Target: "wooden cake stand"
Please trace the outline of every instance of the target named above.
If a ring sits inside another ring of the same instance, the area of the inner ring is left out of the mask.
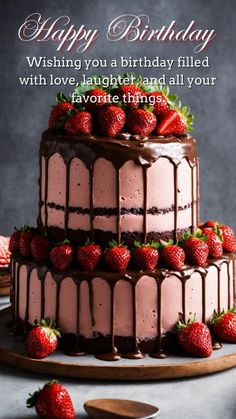
[[[154,359],[149,357],[139,360],[135,360],[121,359],[120,361],[110,362],[98,360],[93,355],[87,355],[79,357],[70,357],[58,352],[42,360],[37,360],[27,357],[25,344],[22,337],[12,335],[6,325],[10,318],[10,307],[0,311],[0,361],[18,368],[38,373],[46,374],[49,376],[62,376],[91,379],[124,380],[151,380],[197,376],[218,372],[236,366],[236,345],[230,344],[224,344],[222,349],[215,351],[211,357],[201,359],[182,356],[171,356],[165,359]]]

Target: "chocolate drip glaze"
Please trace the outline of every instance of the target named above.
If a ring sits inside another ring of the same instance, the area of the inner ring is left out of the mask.
[[[117,282],[122,279],[129,282],[132,287],[133,303],[132,301],[133,313],[133,334],[132,339],[133,350],[121,355],[127,357],[138,358],[143,356],[140,350],[140,344],[137,336],[136,315],[136,286],[140,278],[144,276],[150,276],[156,280],[157,288],[157,326],[156,347],[151,356],[158,357],[166,357],[162,347],[163,340],[162,329],[162,285],[167,277],[174,275],[176,280],[180,280],[182,285],[182,310],[180,315],[184,322],[188,320],[189,313],[186,313],[186,283],[195,272],[201,274],[202,292],[202,321],[206,322],[206,279],[209,266],[215,266],[218,272],[217,291],[218,298],[217,305],[218,311],[222,310],[220,299],[220,291],[222,279],[221,274],[223,265],[227,264],[228,290],[228,309],[235,296],[235,288],[233,291],[233,296],[231,296],[231,284],[230,277],[231,275],[229,263],[233,260],[233,271],[235,275],[235,264],[236,256],[232,254],[228,254],[219,259],[213,260],[209,259],[206,268],[192,267],[187,266],[180,272],[170,270],[163,268],[145,272],[141,271],[128,271],[125,273],[118,273],[105,271],[85,272],[74,270],[70,270],[62,272],[57,272],[50,266],[42,266],[30,261],[26,262],[19,257],[14,257],[12,269],[13,292],[16,296],[16,303],[15,322],[17,322],[21,316],[19,314],[19,302],[20,288],[19,273],[22,265],[26,266],[27,272],[26,276],[27,296],[25,315],[24,321],[28,322],[29,318],[29,296],[31,272],[36,267],[39,279],[44,283],[46,273],[50,272],[56,284],[56,308],[55,319],[58,324],[59,322],[60,291],[62,280],[67,277],[71,277],[77,286],[77,325],[76,348],[79,353],[79,339],[84,337],[80,336],[79,323],[79,316],[80,304],[79,289],[82,281],[87,281],[90,292],[90,308],[92,324],[94,327],[96,324],[93,311],[93,287],[92,280],[96,277],[102,277],[109,285],[111,289],[111,323],[110,328],[111,332],[110,339],[110,351],[97,356],[101,359],[108,360],[118,360],[120,357],[115,344],[116,339],[114,325],[115,317],[114,291]],[[235,277],[234,275],[233,280],[235,284]],[[46,315],[41,309],[42,314]],[[44,294],[40,297],[43,298]]]
[[[120,138],[113,138],[89,136],[70,136],[61,134],[56,130],[50,129],[43,133],[40,149],[40,162],[42,155],[45,159],[45,184],[44,199],[45,219],[44,226],[39,215],[39,227],[47,231],[48,227],[48,161],[53,154],[59,153],[63,159],[66,166],[66,197],[64,227],[64,237],[66,238],[68,234],[68,224],[70,208],[69,203],[69,182],[70,164],[72,159],[76,157],[83,161],[90,173],[90,229],[89,236],[91,240],[94,240],[94,231],[93,222],[96,210],[93,206],[93,191],[94,175],[93,170],[94,164],[97,159],[102,158],[109,160],[117,170],[117,203],[116,214],[117,218],[116,239],[119,243],[121,240],[121,217],[120,194],[120,168],[129,160],[134,161],[137,165],[142,166],[143,170],[144,197],[143,214],[143,241],[146,242],[147,236],[147,170],[158,158],[163,157],[167,158],[173,164],[174,170],[174,225],[173,238],[177,238],[178,223],[177,219],[178,209],[178,166],[182,159],[186,159],[191,169],[193,179],[193,170],[197,163],[197,155],[195,141],[190,136],[168,137],[159,137],[151,136],[144,139],[137,136],[120,136]],[[192,215],[192,229],[195,227],[193,213]],[[194,210],[193,197],[192,199],[192,214]],[[40,202],[43,200],[41,190],[40,192]],[[42,177],[42,163],[41,166],[40,164]],[[198,220],[198,214],[196,220],[196,225]],[[196,205],[198,208],[198,201]]]

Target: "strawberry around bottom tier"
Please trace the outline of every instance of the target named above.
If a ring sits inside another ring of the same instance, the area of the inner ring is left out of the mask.
[[[71,270],[61,272],[55,271],[52,267],[39,265],[29,261],[25,261],[19,257],[14,257],[12,261],[12,291],[13,317],[15,325],[32,325],[34,321],[46,317],[54,318],[62,331],[64,344],[67,350],[74,351],[84,351],[95,354],[106,352],[104,359],[110,360],[117,350],[126,356],[135,358],[140,355],[139,351],[161,353],[166,335],[170,332],[176,332],[176,323],[181,319],[186,320],[196,312],[196,320],[206,322],[212,317],[214,309],[218,312],[232,307],[234,303],[235,291],[235,256],[230,253],[217,260],[209,260],[205,268],[187,266],[180,272],[163,269],[159,269],[152,271],[127,271],[123,273],[117,273],[106,271],[96,271],[91,273]]]

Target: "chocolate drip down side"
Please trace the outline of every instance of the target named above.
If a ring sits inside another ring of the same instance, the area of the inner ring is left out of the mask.
[[[99,359],[110,360],[117,360],[121,357],[115,343],[117,339],[114,330],[115,314],[114,293],[116,285],[121,279],[131,284],[132,290],[133,335],[130,339],[132,339],[133,350],[122,353],[124,357],[137,359],[143,356],[140,350],[140,343],[137,334],[137,327],[136,323],[137,313],[137,306],[136,287],[138,282],[144,275],[155,279],[157,286],[157,299],[156,303],[157,323],[157,334],[155,338],[156,346],[152,352],[152,357],[164,357],[163,345],[162,320],[163,313],[162,306],[162,292],[163,284],[168,277],[173,276],[181,282],[182,296],[182,307],[180,315],[180,319],[184,321],[188,320],[189,313],[186,312],[186,288],[188,280],[197,272],[201,277],[202,291],[202,305],[201,309],[202,317],[201,321],[206,322],[206,280],[209,269],[212,266],[216,267],[218,276],[217,285],[217,308],[221,309],[220,295],[221,277],[222,267],[226,264],[227,280],[228,308],[230,308],[230,302],[235,300],[235,288],[234,290],[235,278],[231,277],[235,274],[235,255],[229,254],[218,260],[208,260],[207,268],[192,267],[188,266],[180,272],[167,270],[163,268],[145,272],[141,271],[129,271],[122,273],[118,273],[105,271],[87,272],[72,270],[62,272],[58,272],[49,266],[41,266],[29,261],[27,263],[19,257],[14,257],[13,261],[12,278],[13,287],[12,296],[15,300],[13,307],[15,311],[14,316],[15,323],[18,324],[19,320],[28,323],[29,317],[29,302],[31,275],[32,271],[36,268],[38,278],[41,282],[41,286],[44,287],[46,273],[50,272],[56,285],[56,296],[55,321],[60,325],[60,318],[63,314],[63,307],[60,307],[60,297],[62,281],[66,278],[71,278],[74,282],[77,288],[76,341],[76,351],[81,350],[79,342],[83,341],[83,337],[80,333],[80,286],[83,281],[87,282],[89,289],[89,306],[92,324],[96,327],[96,319],[94,313],[93,278],[100,277],[106,281],[110,288],[111,295],[110,314],[110,349],[105,354],[99,355]],[[20,270],[23,265],[26,270],[26,287],[27,291],[25,312],[24,317],[20,316],[19,306],[20,290],[21,285],[20,280]],[[44,303],[41,302],[41,314],[45,315],[44,310]],[[233,261],[232,276],[230,270],[230,263]],[[41,295],[41,299],[45,299],[45,290]]]

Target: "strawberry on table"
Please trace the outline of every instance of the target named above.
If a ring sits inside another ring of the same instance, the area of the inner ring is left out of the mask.
[[[199,357],[209,357],[212,353],[213,350],[212,345],[212,340],[209,328],[205,324],[195,321],[195,319],[189,319],[187,323],[178,322],[177,326],[178,330],[178,340],[179,344],[184,351],[192,355]]]
[[[183,268],[185,261],[185,253],[183,249],[183,248],[176,244],[175,245],[172,239],[167,242],[160,240],[159,250],[161,259],[165,265],[166,264],[169,268],[176,270],[180,270]]]
[[[68,240],[66,240],[62,242],[57,244],[50,252],[50,256],[51,262],[55,268],[59,270],[63,270],[69,268],[73,260],[74,256],[74,252],[73,248]]]
[[[203,235],[202,231],[200,229],[196,229],[195,233],[191,235],[190,231],[184,233],[183,238],[181,242],[181,245],[185,251],[186,257],[192,265],[197,265],[203,267],[205,266],[209,253],[209,249],[207,243],[208,239],[207,237]]]
[[[225,312],[224,310],[219,314],[215,313],[211,322],[213,326],[213,330],[218,339],[223,341],[226,342],[232,343],[236,343],[236,316],[235,309],[232,309]]]
[[[126,270],[127,267],[129,263],[131,255],[130,252],[127,247],[123,244],[117,244],[114,239],[113,241],[109,242],[109,246],[110,246],[106,251],[104,256],[107,266],[112,270],[121,272],[125,270]]]
[[[70,102],[68,98],[61,92],[57,94],[57,100],[58,104],[52,107],[52,108],[49,119],[49,128],[53,128],[62,127],[65,120],[67,116],[67,112],[71,111],[75,109],[74,105]]]
[[[127,114],[126,126],[128,131],[132,134],[137,135],[141,135],[145,136],[153,132],[156,126],[157,120],[156,121],[156,116],[146,107],[142,108],[144,109],[139,108],[131,111]]]
[[[193,120],[193,114],[191,114],[189,109],[185,106],[181,109],[180,107],[177,109],[172,109],[167,112],[163,117],[160,122],[157,126],[157,134],[162,136],[169,135],[182,135],[186,133],[187,131],[191,131],[192,130]]]
[[[26,225],[24,227],[20,229],[19,249],[20,254],[24,257],[30,257],[31,255],[31,242],[34,237],[33,229],[30,227]]]
[[[216,258],[220,258],[223,254],[223,244],[221,239],[211,227],[204,227],[202,228],[201,229],[202,232],[208,239],[206,243],[207,243],[209,251],[209,257]]]
[[[146,244],[142,244],[138,241],[134,241],[135,250],[133,255],[134,259],[135,266],[140,269],[145,270],[153,270],[156,268],[158,261],[159,256],[158,249],[158,243],[154,242],[153,242]]]
[[[9,245],[9,250],[11,253],[15,253],[15,252],[19,251],[19,246],[20,234],[20,230],[18,230],[16,229],[12,234],[10,238]]]
[[[119,97],[120,101],[124,103],[125,104],[127,109],[134,109],[139,107],[140,100],[143,94],[142,90],[137,86],[133,84],[128,84],[130,85],[121,85],[118,89],[117,94]]]
[[[36,262],[41,263],[46,262],[49,258],[51,246],[49,239],[45,236],[40,236],[38,235],[34,237],[31,242],[31,253]]]
[[[36,413],[40,418],[61,419],[75,419],[76,416],[72,400],[67,390],[56,380],[52,380],[44,385],[43,389],[39,389],[34,393],[28,395],[30,396],[27,401],[27,407],[30,408],[35,407]]]
[[[79,110],[69,116],[65,123],[64,128],[67,134],[74,135],[87,135],[92,133],[93,129],[92,118],[91,114],[87,111],[81,110]]]
[[[84,101],[84,105],[85,109],[92,113],[96,113],[97,112],[105,105],[109,103],[109,95],[107,92],[100,88],[95,88],[86,92],[85,95],[86,100]]]
[[[41,359],[46,357],[55,351],[57,347],[58,343],[58,337],[60,337],[60,331],[56,328],[56,324],[54,320],[47,318],[46,319],[42,319],[40,323],[36,322],[36,324],[30,331],[28,335],[26,343],[27,345],[27,351],[28,355],[32,358]]]
[[[79,263],[82,268],[89,271],[95,270],[101,259],[102,254],[102,250],[100,246],[94,243],[90,243],[89,241],[85,243],[85,245],[78,248],[76,256]]]
[[[126,118],[124,110],[120,107],[115,105],[109,105],[107,106],[106,106],[99,112],[98,117],[98,121],[100,129],[101,134],[105,135],[106,136],[113,137],[117,135],[122,129],[124,127]]]

